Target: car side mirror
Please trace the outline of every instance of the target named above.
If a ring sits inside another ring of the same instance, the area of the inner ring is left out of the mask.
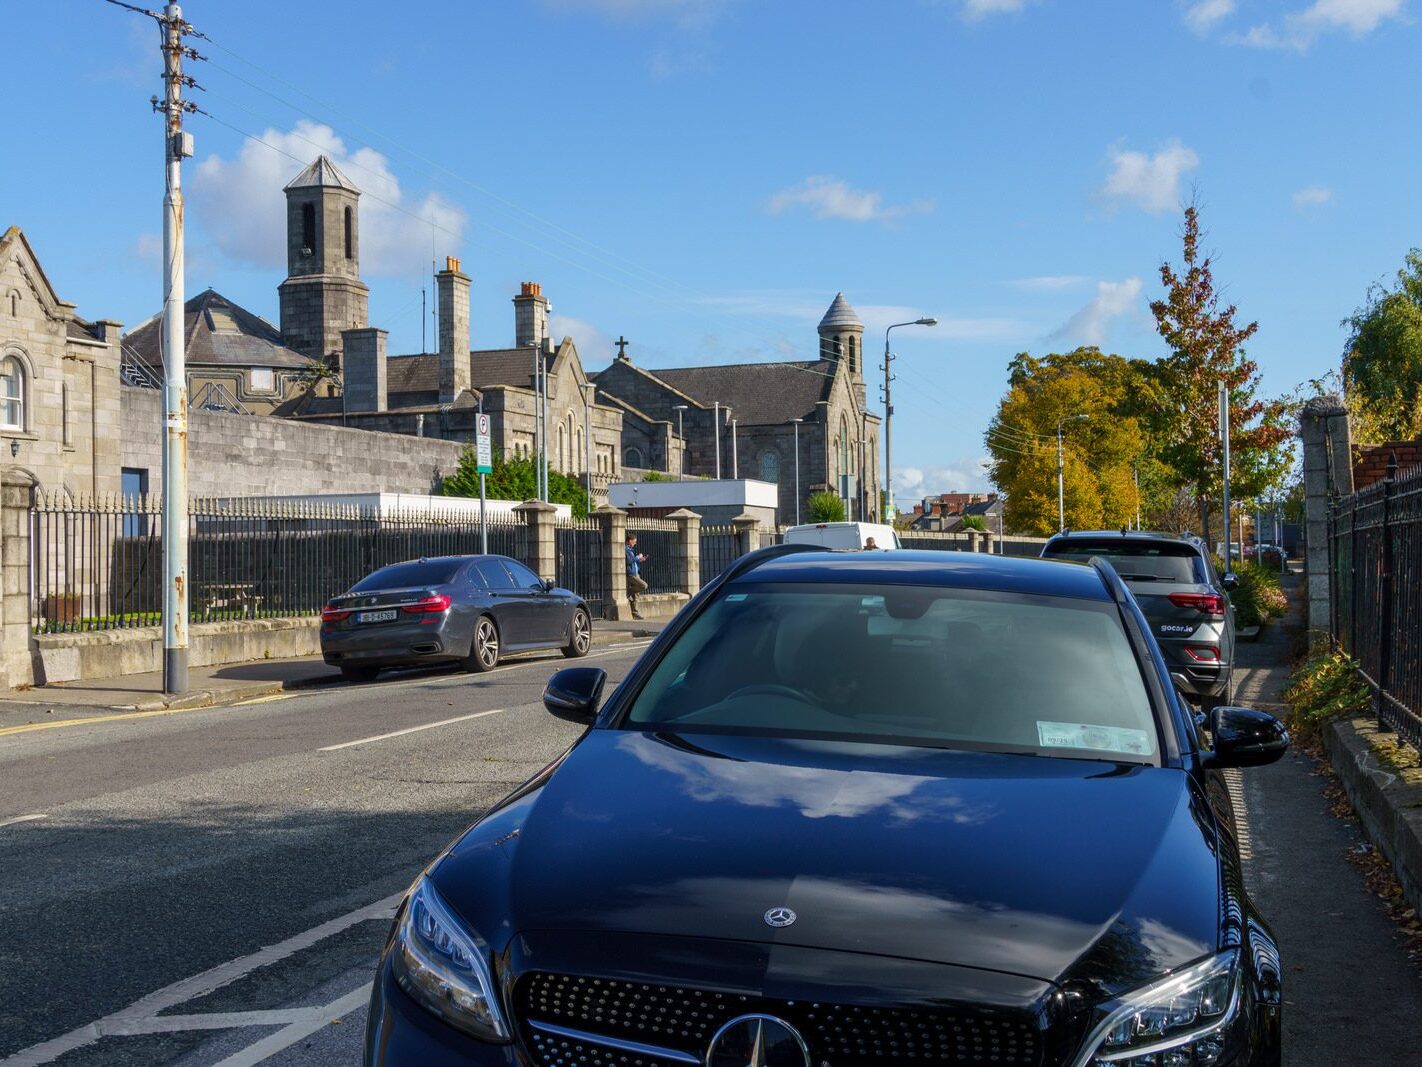
[[[553,579],[543,579],[540,584],[543,592],[550,592],[556,588],[556,581]]]
[[[1212,740],[1212,749],[1209,755],[1209,765],[1218,768],[1237,768],[1261,766],[1276,762],[1288,748],[1291,738],[1283,723],[1274,716],[1265,712],[1241,707],[1219,706],[1209,712],[1209,728]]]
[[[542,695],[545,708],[551,712],[590,718],[595,717],[607,676],[605,669],[592,667],[574,667],[558,671],[549,680]]]
[[[1232,591],[1238,588],[1239,584],[1239,577],[1233,572],[1228,572],[1223,577],[1222,582],[1223,588],[1227,591]]]

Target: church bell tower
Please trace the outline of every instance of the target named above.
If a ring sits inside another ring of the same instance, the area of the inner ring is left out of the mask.
[[[279,285],[280,325],[285,345],[312,358],[338,363],[343,347],[341,332],[368,326],[368,287],[360,280],[359,261],[358,189],[339,171],[327,156],[321,155],[286,187],[287,221],[288,277]]]

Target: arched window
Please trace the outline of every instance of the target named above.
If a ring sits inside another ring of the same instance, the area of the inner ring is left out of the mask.
[[[760,470],[761,480],[778,484],[780,463],[779,454],[773,451],[765,451],[760,458]]]
[[[20,292],[16,289],[12,289],[8,295],[8,303],[9,313],[11,317],[18,318],[20,299]]]
[[[316,242],[316,231],[315,206],[311,203],[304,203],[302,207],[302,251],[304,255],[310,255],[314,253]]]
[[[354,231],[353,208],[347,205],[344,210],[344,253],[347,260],[354,260]]]
[[[25,370],[18,357],[10,356],[0,362],[0,428],[21,431],[25,429],[27,385]]]
[[[566,452],[565,427],[560,423],[557,432],[556,456],[555,469],[562,471],[567,471]]]
[[[623,467],[642,468],[642,455],[639,449],[635,447],[629,447],[624,451],[623,462]]]
[[[847,344],[849,370],[853,373],[858,371],[858,343],[857,339],[852,334],[848,339]]]

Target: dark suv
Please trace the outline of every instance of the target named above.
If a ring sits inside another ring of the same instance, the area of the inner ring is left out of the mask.
[[[1048,540],[1041,557],[1084,562],[1098,556],[1110,562],[1134,594],[1165,657],[1173,680],[1182,693],[1206,710],[1231,701],[1236,618],[1227,593],[1237,584],[1233,573],[1220,576],[1203,541],[1194,536],[1135,531],[1068,531]]]

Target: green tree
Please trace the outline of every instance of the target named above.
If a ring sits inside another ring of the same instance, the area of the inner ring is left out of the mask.
[[[831,491],[821,491],[813,494],[808,498],[807,507],[809,521],[816,523],[841,522],[846,520],[845,503],[841,497]]]
[[[1139,363],[1084,346],[1070,352],[1037,358],[1022,352],[1009,363],[1009,386],[984,438],[991,457],[990,478],[1006,497],[1004,521],[1007,528],[1043,534],[1055,532],[1058,524],[1056,427],[1063,420],[1063,499],[1067,526],[1076,528],[1117,527],[1134,520],[1137,504],[1134,471],[1144,453],[1146,443],[1136,410],[1143,372]]]
[[[1182,234],[1183,262],[1179,270],[1166,261],[1159,270],[1166,297],[1150,304],[1159,331],[1172,353],[1154,365],[1152,388],[1146,392],[1153,455],[1173,473],[1175,483],[1193,493],[1201,530],[1208,533],[1215,502],[1222,497],[1222,455],[1218,429],[1219,383],[1228,386],[1233,487],[1239,497],[1268,495],[1287,474],[1287,408],[1283,401],[1267,401],[1257,398],[1260,376],[1256,364],[1247,358],[1243,346],[1258,331],[1257,321],[1236,327],[1236,306],[1222,306],[1213,278],[1213,257],[1200,255],[1199,208],[1193,203],[1185,209]]]
[[[1422,433],[1422,252],[1415,248],[1407,254],[1404,267],[1398,271],[1394,288],[1377,283],[1370,287],[1365,303],[1341,324],[1350,330],[1342,362],[1344,389],[1354,421],[1354,433],[1362,441],[1377,442],[1410,438]]]
[[[491,499],[525,501],[536,498],[536,472],[533,458],[518,456],[507,458],[495,449],[491,472],[485,479],[486,496]],[[479,494],[479,475],[477,471],[477,457],[473,446],[466,446],[455,472],[442,480],[436,495],[455,497],[477,498]],[[576,517],[587,517],[586,488],[577,480],[550,468],[548,475],[550,502],[569,505]]]

